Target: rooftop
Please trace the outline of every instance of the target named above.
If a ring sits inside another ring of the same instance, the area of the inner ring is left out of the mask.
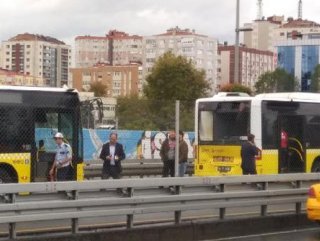
[[[136,35],[130,35],[127,33],[122,31],[114,30],[110,30],[106,36],[94,36],[86,35],[82,36],[78,36],[74,39],[77,40],[87,39],[90,40],[108,40],[113,39],[117,40],[130,39],[142,39],[142,36]]]
[[[280,27],[283,28],[305,28],[320,27],[320,24],[317,23],[313,21],[305,20],[301,19],[297,19],[289,18],[287,23],[284,24]]]
[[[78,36],[74,39],[77,40],[87,39],[94,40],[106,40],[109,38],[105,37],[97,36],[83,35],[85,36]]]
[[[19,34],[9,39],[9,41],[42,41],[51,43],[61,45],[65,45],[65,43],[64,42],[52,37],[48,36],[41,35],[37,34],[23,33],[25,34]]]
[[[27,74],[21,73],[6,69],[0,68],[0,75],[4,75],[13,77],[16,76],[21,76],[30,77],[34,77],[34,76]]]
[[[177,26],[174,28],[172,28],[168,29],[166,33],[155,35],[158,36],[181,36],[185,35],[206,37],[208,36],[204,35],[197,34],[195,30],[193,29],[191,30],[187,28],[188,29],[182,29]]]

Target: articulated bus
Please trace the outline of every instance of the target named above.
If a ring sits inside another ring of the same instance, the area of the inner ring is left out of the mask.
[[[48,178],[48,173],[55,157],[55,152],[56,146],[53,137],[56,132],[62,132],[65,137],[65,141],[71,145],[73,152],[74,180],[83,180],[83,167],[82,163],[83,159],[82,129],[80,111],[80,103],[77,91],[72,89],[54,88],[0,86],[0,182],[12,182],[25,183],[39,181],[46,181]]]
[[[320,94],[302,93],[284,93],[262,94],[254,97],[233,93],[221,93],[211,98],[200,99],[196,101],[195,128],[195,175],[199,176],[232,175],[242,175],[240,151],[242,142],[246,140],[247,133],[255,134],[255,142],[261,153],[256,161],[257,174],[299,173],[320,171]]]

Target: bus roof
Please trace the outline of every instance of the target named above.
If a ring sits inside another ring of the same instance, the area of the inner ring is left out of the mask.
[[[2,85],[4,86],[0,86],[0,90],[5,90],[22,91],[36,91],[53,92],[68,92],[77,93],[79,92],[75,89],[67,88],[49,87],[38,87],[20,86],[8,86]]]
[[[272,93],[260,94],[255,97],[256,99],[265,100],[278,100],[282,101],[289,100],[295,101],[293,100],[302,101],[314,101],[319,102],[320,100],[320,94],[318,93],[311,93],[293,92],[289,92],[287,93]]]
[[[240,96],[212,96],[214,97],[206,98],[202,98],[197,100],[197,102],[207,102],[224,101],[250,101],[254,98],[249,96],[244,97]]]
[[[201,102],[230,101],[237,101],[264,100],[285,101],[297,101],[316,102],[320,102],[320,93],[309,93],[293,92],[289,92],[287,93],[271,93],[259,94],[254,97],[236,96],[222,96],[216,95],[212,97],[208,98],[202,98],[197,100],[197,102]]]

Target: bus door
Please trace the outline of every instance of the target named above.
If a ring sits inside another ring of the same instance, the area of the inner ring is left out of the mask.
[[[279,173],[305,172],[306,164],[306,150],[304,134],[305,118],[304,116],[294,115],[280,115],[278,121],[278,130],[279,162]]]
[[[53,137],[58,129],[58,114],[53,111],[46,110],[45,108],[38,108],[34,110],[34,118],[35,116],[34,125],[34,134],[35,152],[32,159],[32,173],[33,181],[49,181],[49,172],[55,158],[55,154],[56,146]]]
[[[53,109],[39,108],[34,111],[35,121],[35,137],[36,153],[33,159],[33,173],[34,181],[47,181],[49,178],[49,172],[53,164],[55,158],[57,146],[53,138],[56,132],[62,132],[64,136],[64,142],[69,144],[75,149],[73,144],[75,135],[79,134],[75,130],[75,125],[73,112],[61,109]]]

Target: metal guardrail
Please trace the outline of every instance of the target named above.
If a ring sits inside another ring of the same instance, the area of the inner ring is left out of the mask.
[[[0,224],[9,224],[8,238],[17,239],[17,223],[53,220],[71,220],[70,228],[73,234],[79,233],[79,221],[83,218],[96,218],[110,216],[127,216],[127,228],[134,228],[134,215],[169,212],[174,213],[174,221],[177,225],[182,222],[182,212],[186,211],[219,209],[219,218],[223,220],[226,216],[226,209],[240,207],[260,207],[260,215],[265,216],[273,212],[268,210],[268,206],[283,204],[294,207],[296,213],[302,213],[302,205],[305,201],[309,183],[320,181],[320,174],[295,174],[248,176],[212,177],[158,178],[89,181],[79,182],[62,182],[19,184],[1,184],[0,194],[8,196],[7,201],[0,203]],[[128,195],[124,197],[113,190],[121,188],[126,189]],[[164,192],[160,187],[169,187],[173,187],[173,192]],[[71,198],[61,194],[61,192],[70,192]],[[247,184],[260,184],[259,189]],[[18,195],[22,193],[29,195]],[[238,191],[237,187],[241,187]]]
[[[140,177],[161,176],[162,174],[163,163],[161,160],[147,159],[130,159],[124,161],[122,165],[123,169],[122,176],[127,177]],[[91,179],[101,177],[103,162],[98,160],[94,160],[86,164],[84,171],[86,179]],[[193,176],[194,170],[193,159],[189,159],[187,168],[186,175]]]

